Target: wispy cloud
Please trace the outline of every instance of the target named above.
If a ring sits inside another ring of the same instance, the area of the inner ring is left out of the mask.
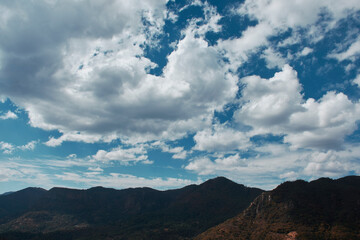
[[[0,115],[0,119],[4,120],[9,119],[17,119],[18,117],[14,112],[10,111],[8,111],[8,112],[2,115]]]

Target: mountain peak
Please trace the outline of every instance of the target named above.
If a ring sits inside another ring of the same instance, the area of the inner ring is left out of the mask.
[[[221,176],[219,176],[208,180],[201,184],[202,185],[225,185],[232,184],[241,185],[239,184],[238,184],[230,180],[225,177]]]
[[[47,190],[40,187],[30,187],[23,189],[16,192],[46,192]]]
[[[256,198],[244,212],[209,230],[200,235],[196,239],[200,240],[219,239],[247,239],[251,240],[268,239],[359,239],[360,233],[359,229],[360,225],[360,177],[353,176],[334,180],[327,178],[322,178],[309,182],[301,180],[283,183],[273,190],[262,194]]]
[[[130,188],[119,190],[101,187],[96,187],[85,190],[80,190],[56,187],[41,194],[32,194],[38,196],[29,202],[27,198],[19,195],[19,200],[7,198],[0,196],[0,240],[4,235],[6,239],[35,239],[36,233],[42,239],[60,239],[62,235],[75,234],[73,240],[77,233],[83,239],[103,239],[104,234],[110,238],[123,239],[190,239],[205,230],[243,211],[263,190],[246,188],[223,177],[217,177],[199,185],[193,185],[179,189],[160,191],[149,188]],[[35,237],[12,238],[2,234],[12,234],[11,231],[19,231],[19,227],[25,231],[33,231],[25,233]],[[18,202],[15,207],[14,202]]]

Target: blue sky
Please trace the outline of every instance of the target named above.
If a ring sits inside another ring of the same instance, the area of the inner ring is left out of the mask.
[[[270,0],[222,1],[180,0],[127,0],[99,1],[42,0],[36,1],[4,0],[0,5],[0,193],[35,186],[46,188],[57,186],[80,188],[99,186],[118,188],[146,186],[158,189],[170,189],[201,182],[216,176],[224,176],[244,185],[271,189],[283,181],[299,179],[309,180],[321,177],[337,177],[360,174],[360,69],[360,7],[357,0],[338,1],[334,0],[304,1]]]

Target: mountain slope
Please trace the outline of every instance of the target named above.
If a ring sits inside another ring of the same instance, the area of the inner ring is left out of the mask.
[[[19,216],[25,212],[30,210],[31,206],[37,202],[48,192],[44,189],[38,188],[27,188],[16,192],[0,195],[0,224],[9,221],[9,220]]]
[[[206,231],[195,238],[199,240],[222,239],[254,240],[261,239],[287,240],[296,239],[360,239],[360,177],[356,176],[351,176],[335,180],[323,178],[308,183],[304,181],[287,182],[280,185],[272,191],[263,193],[253,201],[249,207],[242,213],[233,218],[228,220],[221,224]]]
[[[54,188],[50,190],[28,189],[32,200],[26,203],[24,195],[21,191],[5,196],[0,196],[0,233],[0,238],[11,239],[40,239],[44,238],[53,239],[130,239],[189,239],[211,227],[241,212],[263,191],[255,188],[249,188],[231,181],[225,178],[219,177],[198,185],[191,185],[177,190],[159,191],[148,188],[137,188],[118,190],[99,187],[83,190],[60,188]],[[18,203],[12,208],[11,201]]]

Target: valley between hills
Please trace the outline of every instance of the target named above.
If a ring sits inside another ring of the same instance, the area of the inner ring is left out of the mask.
[[[160,239],[180,239],[211,240],[219,239],[264,240],[326,239],[341,240],[360,239],[360,176],[349,176],[335,180],[324,178],[309,182],[301,180],[283,183],[271,191],[266,191],[256,188],[251,188],[231,181],[223,177],[214,178],[199,185],[190,185],[180,189],[160,191],[149,188],[132,188],[120,190],[98,187],[82,190],[62,188],[53,188],[49,190],[38,188],[28,188],[15,192],[0,195],[0,240],[69,239]]]

